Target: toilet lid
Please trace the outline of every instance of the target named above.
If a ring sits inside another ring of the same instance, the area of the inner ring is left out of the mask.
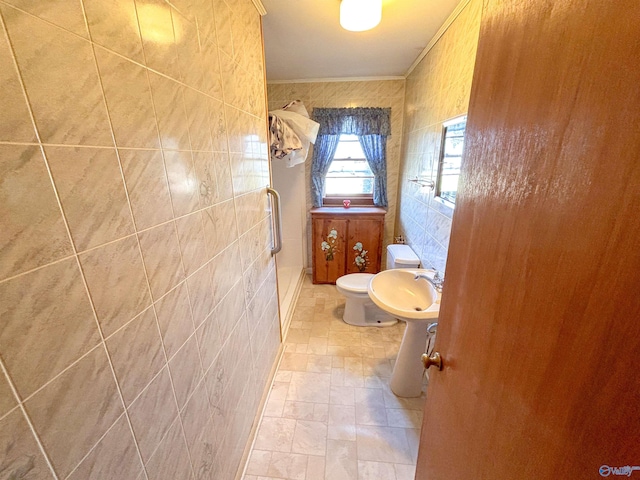
[[[336,284],[345,290],[350,291],[356,293],[366,293],[370,281],[374,274],[362,273],[353,273],[355,274],[350,274],[340,277],[336,280]]]

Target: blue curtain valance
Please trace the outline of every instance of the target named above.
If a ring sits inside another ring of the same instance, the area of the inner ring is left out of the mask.
[[[314,108],[313,113],[313,119],[320,124],[318,135],[337,135],[344,134],[367,135],[380,135],[387,136],[391,135],[390,118],[391,108],[374,108],[358,107],[356,108]]]

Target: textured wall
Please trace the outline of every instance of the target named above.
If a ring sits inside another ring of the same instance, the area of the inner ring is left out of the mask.
[[[453,209],[433,200],[433,192],[408,181],[418,175],[425,175],[435,180],[441,143],[443,121],[467,113],[479,30],[482,0],[471,0],[445,33],[407,78],[406,85],[403,156],[400,179],[400,201],[398,211],[397,233],[405,235],[408,243],[421,259],[423,266],[445,270]]]
[[[268,182],[262,52],[259,16],[250,0],[172,1],[172,7],[160,0],[59,0],[43,2],[9,0],[0,2],[0,310],[0,477],[32,479],[231,479],[236,472],[279,342],[274,264],[269,253],[270,224],[264,187]]]
[[[302,100],[311,116],[314,107],[391,107],[391,117],[392,135],[388,138],[387,149],[388,175],[388,195],[389,207],[385,220],[385,226],[382,264],[384,268],[386,256],[386,245],[393,242],[396,214],[399,169],[401,153],[404,108],[405,80],[375,80],[365,81],[301,83],[267,84],[269,110],[280,108],[293,100]],[[310,192],[310,170],[312,153],[310,153],[305,165],[306,199],[306,212],[312,207]],[[310,217],[308,213],[306,229],[308,253],[307,265],[311,266],[311,236]]]

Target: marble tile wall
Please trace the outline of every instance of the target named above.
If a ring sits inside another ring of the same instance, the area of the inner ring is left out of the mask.
[[[407,78],[406,87],[402,164],[400,171],[396,232],[405,236],[407,242],[420,257],[423,266],[444,271],[446,262],[453,210],[434,199],[432,191],[408,181],[418,175],[424,175],[435,180],[442,133],[442,122],[467,112],[480,25],[481,0],[471,0],[440,39]]]
[[[393,241],[396,219],[397,194],[402,142],[405,87],[405,80],[380,80],[306,83],[289,83],[267,84],[268,105],[270,110],[280,108],[293,100],[302,100],[311,116],[314,107],[327,108],[354,107],[390,107],[392,134],[388,139],[387,147],[388,193],[389,208],[385,218],[382,266],[386,261],[386,246]],[[305,181],[307,221],[306,225],[307,245],[311,245],[311,227],[309,211],[312,206],[310,191],[310,175],[312,150],[305,164]],[[312,265],[310,248],[307,250],[307,265]]]
[[[269,181],[260,16],[250,0],[54,0],[43,2],[0,0],[0,353],[0,477],[32,479],[232,479],[236,473],[280,342],[274,263],[270,254],[270,219],[265,188]]]

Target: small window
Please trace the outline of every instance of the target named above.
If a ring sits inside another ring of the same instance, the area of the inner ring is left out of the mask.
[[[443,135],[440,158],[438,168],[435,196],[451,206],[455,205],[461,166],[461,162],[464,145],[464,137],[466,125],[466,116],[462,116],[451,120],[443,124]]]
[[[374,176],[365,157],[357,135],[341,134],[335,154],[326,176],[324,203],[328,205],[335,204],[341,204],[343,199],[350,199],[353,204],[373,205],[373,194]]]

